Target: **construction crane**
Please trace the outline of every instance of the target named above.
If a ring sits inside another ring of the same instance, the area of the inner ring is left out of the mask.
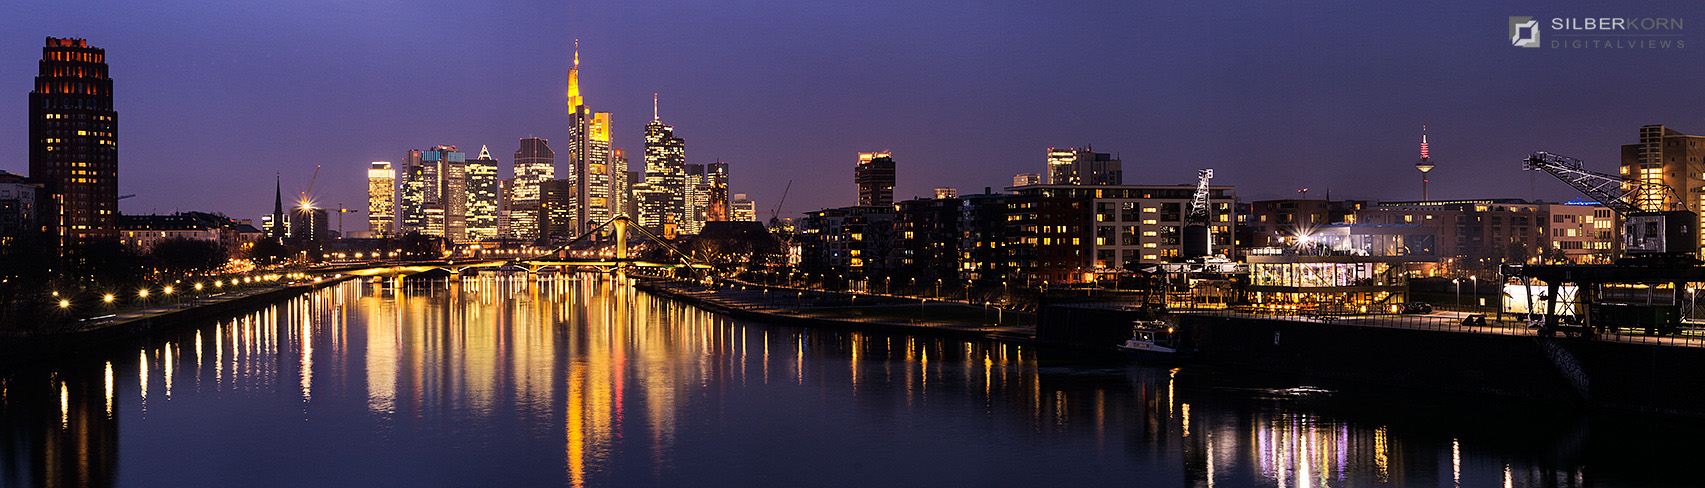
[[[1535,152],[1523,161],[1523,170],[1546,172],[1614,211],[1623,219],[1624,252],[1636,257],[1645,258],[1661,257],[1688,258],[1697,251],[1697,215],[1683,207],[1674,188],[1660,182],[1633,180],[1583,169],[1581,160],[1545,152]]]
[[[345,208],[343,203],[338,203],[338,238],[342,240],[345,236],[343,230],[343,213],[358,213],[363,211],[359,209],[355,209]]]
[[[303,208],[310,208],[311,202],[309,199],[312,189],[317,181],[317,175],[322,165],[316,165],[313,175],[307,189],[302,192],[299,202]]]
[[[1197,188],[1187,210],[1182,239],[1184,258],[1201,258],[1213,255],[1210,231],[1211,211],[1209,201],[1209,182],[1213,176],[1213,168],[1199,170]]]
[[[780,211],[791,188],[792,179],[790,180],[784,189],[784,193],[783,194],[774,208],[771,213],[772,217],[769,225],[773,228],[779,226],[781,222],[779,218]]]

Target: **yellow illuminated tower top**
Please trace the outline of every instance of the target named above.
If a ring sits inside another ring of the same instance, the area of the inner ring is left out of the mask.
[[[567,95],[568,99],[567,103],[569,107],[578,107],[584,105],[578,86],[578,66],[579,62],[578,53],[578,40],[576,38],[573,59],[573,65],[569,71],[568,78]]]

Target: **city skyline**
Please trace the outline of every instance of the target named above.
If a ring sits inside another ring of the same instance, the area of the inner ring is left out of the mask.
[[[1038,7],[993,4],[965,22],[951,5],[862,9],[806,4],[771,13],[690,8],[688,13],[728,22],[644,24],[644,6],[546,7],[490,39],[411,40],[385,35],[428,11],[325,6],[218,7],[202,13],[194,3],[153,8],[120,6],[98,16],[94,6],[7,5],[3,17],[32,24],[8,26],[1,55],[15,86],[27,86],[44,36],[81,38],[108,51],[118,93],[114,107],[126,115],[119,193],[139,196],[119,202],[124,214],[203,210],[256,219],[269,211],[267,177],[279,172],[288,193],[306,189],[315,164],[325,166],[314,195],[321,204],[363,206],[369,162],[395,160],[406,148],[445,144],[508,147],[510,138],[567,139],[562,89],[576,37],[595,66],[581,82],[613,116],[612,147],[641,152],[646,97],[656,92],[671,100],[668,119],[695,140],[691,164],[736,160],[742,168],[730,191],[749,195],[766,221],[788,181],[848,172],[847,155],[874,147],[907,155],[894,198],[929,196],[934,187],[1005,187],[1013,174],[1044,171],[1045,147],[1095,147],[1123,159],[1128,183],[1187,184],[1199,167],[1212,167],[1247,200],[1294,196],[1296,188],[1331,189],[1337,198],[1415,200],[1414,133],[1425,123],[1439,167],[1431,173],[1433,198],[1574,198],[1569,189],[1540,179],[1521,186],[1519,158],[1537,149],[1572,155],[1601,171],[1614,171],[1620,145],[1636,142],[1632,129],[1661,123],[1686,133],[1705,132],[1701,95],[1687,89],[1687,50],[1523,50],[1500,40],[1509,15],[1593,15],[1596,9],[1574,3],[1541,8],[1409,6],[1291,7],[1250,5],[1224,12],[1188,6]],[[821,191],[789,194],[782,216],[856,203],[856,186],[839,178],[825,178]],[[474,26],[513,22],[515,5],[448,12]],[[0,119],[0,138],[21,155],[28,137],[22,109]],[[1042,35],[1047,21],[1072,21],[1104,33],[1086,37]],[[1686,18],[1699,7],[1661,5],[1636,8],[1635,14]],[[1048,68],[1064,63],[1103,72],[1059,81]],[[1650,62],[1678,67],[1654,78],[1631,68]],[[26,159],[0,160],[0,169],[27,174]],[[446,64],[461,74],[411,78]],[[277,21],[278,17],[326,21],[313,28]],[[253,147],[305,146],[309,151],[253,151]],[[1225,145],[1187,142],[1204,137],[1229,137]],[[878,25],[876,36],[845,25]],[[351,45],[354,58],[330,54]],[[166,32],[139,26],[181,25]],[[785,38],[798,46],[770,46]],[[1666,93],[1661,102],[1641,94]]]

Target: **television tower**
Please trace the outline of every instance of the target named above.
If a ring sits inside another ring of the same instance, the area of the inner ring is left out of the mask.
[[[1428,144],[1426,136],[1426,128],[1423,124],[1423,133],[1420,148],[1420,159],[1414,166],[1421,172],[1422,178],[1422,201],[1428,201],[1429,197],[1427,188],[1428,178],[1428,173],[1436,166],[1430,161]]]

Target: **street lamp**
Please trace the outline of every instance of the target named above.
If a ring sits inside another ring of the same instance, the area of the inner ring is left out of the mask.
[[[1477,276],[1471,275],[1471,279],[1473,292],[1473,296],[1476,301],[1476,305],[1480,304],[1479,299],[1477,284]]]
[[[938,278],[936,286],[935,295],[938,299],[941,295],[940,288],[942,284],[942,280]]]
[[[1452,281],[1455,286],[1456,298],[1456,305],[1460,307],[1460,279],[1453,279]]]

